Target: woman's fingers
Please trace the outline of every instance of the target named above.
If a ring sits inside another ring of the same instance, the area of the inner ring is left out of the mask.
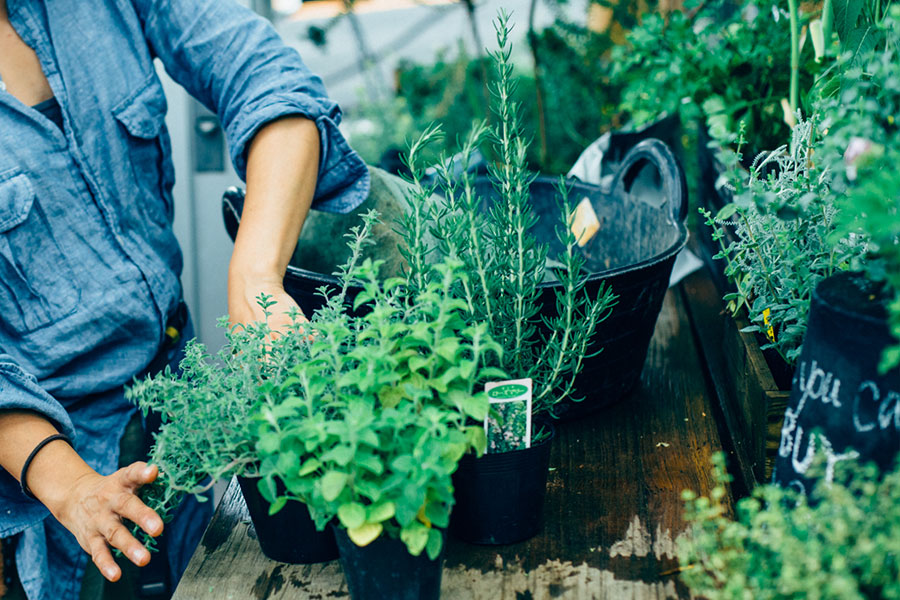
[[[132,491],[136,490],[141,486],[154,482],[158,475],[158,468],[154,465],[148,465],[143,462],[136,462],[118,471],[115,475],[119,477],[124,485]]]
[[[137,495],[129,493],[124,493],[119,496],[117,504],[113,508],[118,515],[135,523],[148,534],[154,537],[158,536],[163,530],[163,521],[155,512],[144,504]]]
[[[116,521],[110,525],[105,534],[105,538],[112,547],[121,551],[133,563],[138,566],[145,566],[150,560],[150,554],[138,540],[134,538],[131,534],[120,522]]]
[[[102,536],[97,535],[88,540],[89,550],[93,562],[97,567],[101,574],[108,580],[114,582],[120,578],[121,574],[121,570],[118,566],[113,558],[106,541]]]

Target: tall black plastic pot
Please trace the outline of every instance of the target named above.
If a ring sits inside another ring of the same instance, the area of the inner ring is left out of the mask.
[[[262,496],[258,488],[259,478],[237,477],[262,551],[269,558],[279,562],[295,564],[309,564],[330,561],[338,558],[338,552],[333,533],[329,527],[322,531],[317,530],[305,504],[295,501],[289,501],[276,515],[268,515],[269,504]]]
[[[879,374],[877,368],[884,348],[895,342],[889,332],[885,307],[887,297],[880,288],[858,273],[841,272],[820,282],[812,296],[807,331],[801,355],[798,359],[775,466],[774,478],[777,483],[809,493],[813,485],[815,470],[810,470],[818,457],[825,471],[817,476],[832,477],[835,464],[843,460],[856,459],[863,463],[873,461],[883,470],[892,468],[900,447],[900,369],[896,368],[884,375]]]
[[[343,528],[332,526],[339,550],[341,564],[352,600],[439,600],[446,535],[439,558],[431,560],[424,551],[417,557],[410,555],[404,543],[384,534],[367,546],[361,547],[352,542]]]
[[[508,452],[483,455],[480,459],[471,454],[463,457],[453,478],[455,503],[450,522],[451,533],[464,541],[477,544],[500,545],[522,541],[537,535],[542,527],[543,512],[549,465],[551,443],[554,436],[551,428],[551,436],[530,448]]]

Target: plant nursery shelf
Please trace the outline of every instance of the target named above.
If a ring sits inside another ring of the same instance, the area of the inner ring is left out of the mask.
[[[700,346],[685,305],[687,295],[683,285],[668,292],[656,328],[639,386],[623,401],[577,421],[560,424],[552,452],[544,528],[536,538],[506,546],[476,546],[450,539],[442,582],[442,598],[500,600],[559,598],[689,598],[679,579],[674,543],[683,532],[681,491],[688,488],[706,494],[712,486],[709,456],[723,448],[717,425],[715,388],[709,384]],[[273,562],[262,555],[236,480],[232,481],[173,598],[180,600],[348,598],[340,564],[290,565]]]

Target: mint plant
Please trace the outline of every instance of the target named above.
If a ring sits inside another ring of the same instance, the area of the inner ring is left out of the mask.
[[[706,498],[689,491],[683,493],[689,535],[679,537],[678,550],[682,579],[694,595],[712,600],[803,598],[846,600],[877,598],[900,599],[900,471],[900,467],[882,476],[874,465],[860,466],[850,462],[839,463],[845,468],[831,484],[821,479],[810,499],[774,485],[758,486],[750,497],[740,500],[732,512],[723,455],[714,456],[715,486]]]
[[[433,559],[439,555],[453,500],[452,475],[460,458],[470,450],[483,454],[486,442],[482,423],[488,412],[487,396],[478,388],[487,378],[506,376],[494,367],[501,347],[489,337],[486,324],[469,325],[464,318],[465,303],[453,294],[465,280],[460,261],[447,260],[428,266],[421,286],[413,287],[403,278],[379,279],[380,260],[346,266],[340,275],[343,286],[311,320],[312,338],[305,347],[306,355],[290,367],[290,376],[279,382],[266,382],[261,388],[264,398],[257,415],[260,489],[275,513],[290,499],[305,501],[319,529],[336,518],[354,543],[363,547],[383,534],[400,539],[413,556],[426,552]],[[362,286],[353,304],[361,316],[351,316],[342,310],[347,288],[354,282]],[[282,480],[287,494],[278,496],[276,478]]]
[[[564,180],[559,185],[558,255],[550,256],[550,245],[538,242],[531,231],[537,220],[530,203],[529,189],[534,177],[526,168],[528,142],[522,128],[511,55],[509,16],[502,10],[495,24],[498,49],[490,54],[496,70],[496,83],[491,90],[495,125],[476,124],[462,143],[459,162],[463,172],[457,176],[448,158],[437,164],[437,179],[428,181],[420,159],[423,149],[441,136],[439,127],[431,127],[411,145],[408,157],[413,192],[407,197],[409,211],[396,222],[405,241],[408,268],[405,275],[409,289],[423,289],[434,273],[430,265],[441,260],[459,261],[464,276],[454,283],[453,292],[463,302],[461,314],[469,325],[485,323],[488,333],[504,350],[496,355],[496,366],[516,378],[532,378],[534,382],[533,413],[551,414],[557,403],[572,396],[574,383],[598,324],[607,317],[615,298],[610,288],[603,286],[593,298],[585,292],[585,260],[567,223],[572,210]],[[489,166],[497,197],[493,202],[479,193],[467,168],[476,149],[487,139],[497,160]],[[553,317],[541,317],[542,290],[539,284],[547,279],[561,284],[555,294],[557,312]],[[437,240],[436,245],[424,243],[427,233]],[[431,201],[434,191],[440,190],[443,200]]]

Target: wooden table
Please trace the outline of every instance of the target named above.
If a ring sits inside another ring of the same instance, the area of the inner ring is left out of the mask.
[[[689,488],[706,494],[711,486],[709,456],[723,447],[715,418],[717,407],[686,306],[690,285],[668,290],[638,388],[625,400],[588,418],[560,425],[552,454],[543,532],[527,542],[501,547],[475,546],[453,540],[449,542],[442,583],[443,600],[540,600],[550,598],[687,598],[689,594],[677,577],[674,543],[683,532],[681,491]],[[175,600],[288,599],[347,598],[346,585],[338,562],[297,566],[276,563],[262,556],[236,481],[232,481],[175,594]]]

